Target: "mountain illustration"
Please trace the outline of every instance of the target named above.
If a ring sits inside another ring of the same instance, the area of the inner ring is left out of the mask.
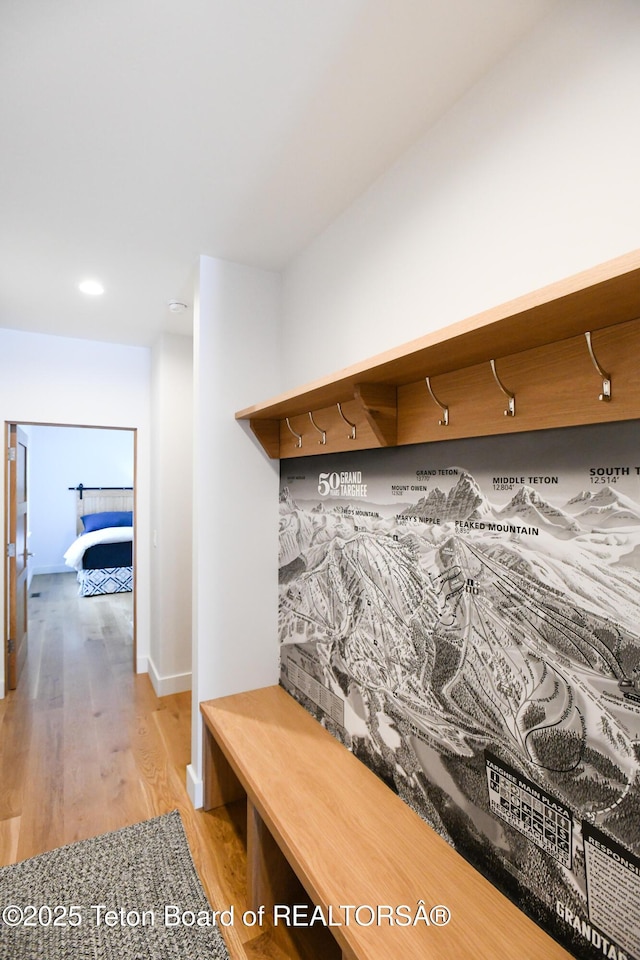
[[[470,474],[463,472],[454,486],[446,494],[437,487],[425,497],[421,497],[415,504],[405,509],[401,515],[428,518],[438,518],[443,522],[459,520],[475,519],[491,512],[491,507],[474,478]]]
[[[572,513],[578,522],[587,529],[605,529],[626,526],[640,522],[640,506],[631,498],[621,493],[608,484],[594,492],[585,490],[567,502],[566,510]]]
[[[635,502],[629,497],[621,493],[611,485],[601,486],[595,491],[588,490],[584,490],[569,500],[564,508],[569,512],[574,513],[581,511],[589,506],[601,507],[606,506],[616,505],[633,510],[640,511],[640,505]]]
[[[594,492],[587,490],[582,490],[582,491],[570,499],[565,506],[565,510],[570,513],[574,513],[578,512],[591,502],[594,496]]]
[[[640,514],[640,506],[629,497],[621,493],[610,485],[607,485],[598,490],[591,498],[591,504],[598,507],[615,505],[624,508],[634,510]]]
[[[288,510],[296,510],[296,505],[292,497],[288,486],[284,486],[279,495],[280,512],[285,512]]]
[[[552,505],[542,497],[532,487],[526,486],[521,487],[508,504],[499,511],[500,518],[518,518],[526,523],[541,527],[551,532],[556,536],[566,537],[581,533],[581,528],[576,519],[566,512]]]
[[[640,510],[636,508],[629,508],[616,504],[605,506],[591,506],[577,515],[576,519],[585,527],[604,529],[633,525],[637,525],[640,521]]]

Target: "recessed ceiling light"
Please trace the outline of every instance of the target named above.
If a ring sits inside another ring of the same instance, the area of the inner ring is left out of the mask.
[[[85,280],[78,284],[79,290],[85,294],[97,296],[104,293],[104,288],[102,284],[95,280]]]

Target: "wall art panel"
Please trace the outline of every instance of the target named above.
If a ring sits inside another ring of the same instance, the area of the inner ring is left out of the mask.
[[[281,464],[279,621],[282,685],[402,797],[438,833],[578,958],[640,958],[640,424],[630,422],[284,460]]]

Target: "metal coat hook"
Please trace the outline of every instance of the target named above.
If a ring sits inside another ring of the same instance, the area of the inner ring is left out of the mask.
[[[449,410],[448,406],[442,404],[436,397],[431,386],[430,377],[425,378],[427,388],[431,397],[437,406],[441,409],[443,416],[438,422],[440,426],[449,426]]]
[[[351,429],[348,439],[352,440],[356,440],[356,424],[348,420],[344,414],[342,410],[341,403],[337,402],[337,408],[339,413],[342,419]]]
[[[602,378],[603,383],[602,388],[602,392],[598,398],[601,401],[610,401],[612,389],[611,380],[611,376],[602,369],[595,356],[592,343],[591,332],[587,331],[585,335],[590,356],[597,371]]]
[[[321,439],[318,441],[320,445],[326,445],[326,431],[319,428],[314,419],[311,411],[309,411],[308,415],[311,423],[317,432],[321,435]]]
[[[494,359],[490,359],[490,363],[494,378],[500,389],[507,399],[508,401],[508,408],[504,412],[504,416],[515,416],[515,394],[508,390],[506,388],[499,378],[496,367],[496,363]]]
[[[302,435],[297,433],[291,426],[288,417],[286,417],[285,420],[287,427],[291,433],[296,439],[295,445],[298,449],[302,447]]]

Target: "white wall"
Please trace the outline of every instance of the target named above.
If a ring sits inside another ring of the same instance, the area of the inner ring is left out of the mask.
[[[29,547],[33,555],[30,564],[30,574],[35,575],[47,573],[74,573],[64,562],[63,555],[76,537],[76,493],[68,489],[81,483],[85,486],[133,486],[133,433],[125,430],[91,429],[76,427],[56,427],[34,426],[29,432],[29,527],[31,534]]]
[[[149,652],[149,603],[150,577],[149,554],[150,454],[150,352],[147,348],[130,347],[0,329],[0,420],[21,423],[77,424],[132,428],[137,430],[137,619],[138,669],[146,669]],[[4,595],[5,568],[3,563],[0,573],[0,596]],[[0,477],[0,498],[5,499],[5,470]],[[0,689],[4,689],[4,665],[0,657]]]
[[[633,0],[567,0],[445,115],[431,132],[285,269],[282,280],[281,320],[277,342],[277,281],[268,274],[202,257],[195,322],[194,702],[277,681],[277,470],[233,419],[234,411],[448,324],[640,246],[640,181],[637,175],[640,135],[636,114],[640,96],[640,5]],[[201,723],[195,709],[189,791],[197,804],[201,786]],[[282,366],[276,374],[278,344]]]
[[[296,386],[626,252],[640,247],[640,124],[636,121],[640,99],[640,4],[635,0],[572,0],[561,5],[441,119],[431,132],[287,267],[283,278],[283,389]]]
[[[191,689],[192,599],[192,534],[193,512],[192,502],[193,416],[193,342],[191,337],[163,334],[154,345],[152,352],[152,493],[151,520],[152,537],[151,556],[151,644],[149,674],[157,694],[161,696]]]
[[[278,679],[277,603],[278,462],[269,461],[246,425],[234,421],[235,411],[279,391],[278,323],[280,311],[280,278],[276,274],[201,256],[194,320],[194,423],[195,439],[194,484],[193,728],[191,764],[188,779],[189,793],[197,807],[202,803],[202,726],[197,706],[200,701],[275,683]]]

